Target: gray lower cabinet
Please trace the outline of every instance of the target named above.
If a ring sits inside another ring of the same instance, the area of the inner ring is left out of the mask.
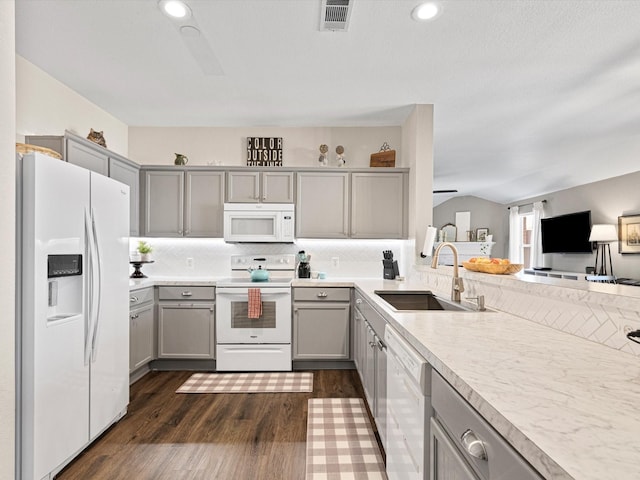
[[[530,480],[543,480],[534,468],[524,460],[520,454],[481,416],[473,408],[460,394],[436,372],[432,376],[432,400],[434,416],[431,420],[431,480],[500,480],[507,479]]]
[[[139,236],[139,167],[134,165],[129,161],[111,155],[109,158],[109,176],[114,179],[129,186],[130,192],[130,236]]]
[[[130,346],[129,350],[130,366],[130,373],[151,362],[154,358],[155,336],[155,321],[154,310],[155,312],[153,287],[147,288],[130,292]]]
[[[215,287],[190,286],[182,287],[159,287],[158,296],[159,300],[158,309],[158,358],[183,359],[215,359]]]
[[[387,386],[387,350],[383,340],[386,321],[367,301],[361,293],[356,290],[354,295],[355,299],[355,308],[353,314],[354,347],[354,358],[357,370],[361,380],[369,408],[374,418],[383,446],[386,445],[387,421],[386,408]]]
[[[294,300],[293,311],[293,360],[349,360],[350,354],[350,288],[304,288],[296,287],[293,293]]]
[[[143,233],[147,236],[174,237],[223,237],[224,177],[224,172],[218,171],[155,170],[145,169],[143,176],[144,229]]]
[[[349,172],[298,172],[297,177],[297,189],[296,236],[300,238],[348,238],[349,234]]]

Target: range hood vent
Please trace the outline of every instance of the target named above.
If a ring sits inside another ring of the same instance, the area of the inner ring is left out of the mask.
[[[346,32],[348,29],[353,2],[355,0],[322,0],[320,27],[320,31],[337,31]]]

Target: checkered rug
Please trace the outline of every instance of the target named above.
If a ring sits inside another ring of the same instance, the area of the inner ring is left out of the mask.
[[[308,399],[308,410],[306,465],[306,480],[371,479],[387,479],[384,463],[362,399],[354,398],[335,398],[331,399]]]
[[[250,373],[194,373],[175,393],[265,393],[288,392],[313,392],[313,373],[307,372],[277,372],[259,373],[254,372]]]

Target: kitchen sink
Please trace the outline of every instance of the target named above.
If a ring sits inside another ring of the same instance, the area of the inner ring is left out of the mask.
[[[468,311],[476,311],[466,306],[448,301],[436,296],[432,292],[427,290],[401,291],[390,291],[376,290],[374,293],[396,310],[399,311],[423,311],[427,310]]]

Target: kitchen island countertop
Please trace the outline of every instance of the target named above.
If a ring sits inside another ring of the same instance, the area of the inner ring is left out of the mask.
[[[355,285],[377,309],[464,398],[547,479],[610,480],[640,479],[640,468],[637,461],[640,456],[640,363],[635,356],[501,312],[396,312],[375,294],[375,290],[406,290],[426,287],[420,284],[379,280],[357,280]]]

